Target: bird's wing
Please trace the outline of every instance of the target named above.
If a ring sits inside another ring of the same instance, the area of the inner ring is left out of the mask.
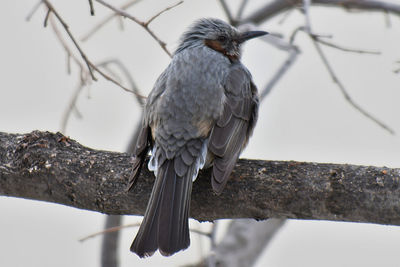
[[[137,138],[136,145],[133,152],[134,159],[132,175],[131,175],[128,186],[128,190],[132,189],[139,175],[144,162],[149,151],[153,145],[153,141],[151,129],[150,127],[153,122],[151,120],[154,107],[153,103],[160,97],[165,90],[166,72],[165,70],[157,80],[155,84],[146,101],[146,105],[143,114],[142,122],[140,131]]]
[[[149,150],[152,145],[151,132],[150,127],[144,122],[143,122],[139,133],[137,139],[136,145],[133,152],[134,157],[133,164],[133,169],[129,182],[127,189],[130,190],[134,185],[141,171],[141,169],[145,160]]]
[[[212,130],[209,141],[208,148],[214,157],[212,176],[212,185],[214,190],[217,194],[221,193],[238,158],[241,152],[247,144],[248,139],[251,134],[257,119],[258,101],[257,90],[251,79],[251,75],[243,65],[237,64],[232,67],[228,76],[224,87],[225,91],[225,95],[224,108],[222,114],[217,120]]]

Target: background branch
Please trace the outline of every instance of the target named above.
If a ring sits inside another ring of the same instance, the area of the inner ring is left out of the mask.
[[[120,231],[111,231],[113,232],[108,232],[103,235],[102,245],[101,250],[101,267],[115,267],[119,266],[118,247],[118,243],[119,239]],[[121,223],[122,217],[119,215],[109,215],[105,221],[105,230],[113,227],[119,227]]]
[[[195,265],[190,265],[188,266],[197,267],[206,266],[207,261],[213,256],[217,266],[222,267],[234,267],[253,266],[256,261],[273,237],[284,224],[286,220],[284,219],[271,219],[263,221],[257,221],[250,219],[236,219],[231,222],[225,235],[208,259],[204,259],[199,263]]]
[[[346,10],[374,11],[391,13],[400,16],[400,5],[390,2],[383,0],[313,0],[310,5],[342,8]],[[274,0],[259,8],[254,12],[246,17],[242,19],[241,23],[246,23],[250,22],[258,24],[266,21],[277,15],[290,9],[296,8],[303,4],[303,0]]]
[[[106,17],[95,26],[86,34],[81,38],[81,41],[86,41],[94,34],[115,17],[120,17],[118,13],[113,12],[108,16]],[[125,10],[137,3],[141,1],[142,0],[130,0],[124,4],[120,7],[121,10]]]
[[[191,217],[201,221],[209,221],[222,218],[246,218],[265,219],[273,217],[303,219],[314,219],[400,225],[400,169],[393,169],[342,164],[330,164],[252,160],[241,159],[237,164],[229,182],[221,195],[217,197],[212,191],[209,180],[209,171],[202,171],[193,188],[191,210]],[[131,157],[125,153],[108,152],[87,148],[59,133],[54,133],[34,131],[28,134],[16,134],[0,133],[0,195],[19,197],[58,203],[78,208],[96,211],[109,214],[131,214],[140,215],[144,213],[154,180],[154,175],[144,168],[136,186],[130,193],[126,192],[132,164]]]
[[[126,12],[125,11],[113,6],[106,2],[102,0],[95,0],[99,3],[108,8],[112,10],[116,13],[123,17],[125,17],[135,22],[146,30],[154,40],[156,40],[163,50],[167,53],[169,57],[172,57],[172,55],[169,51],[166,46],[166,43],[160,40],[152,30],[148,27],[148,23],[140,21],[140,20]],[[182,2],[178,2],[180,3],[173,5],[175,6],[180,4]],[[170,10],[170,7],[165,8]],[[154,19],[152,18],[151,17],[150,21]]]

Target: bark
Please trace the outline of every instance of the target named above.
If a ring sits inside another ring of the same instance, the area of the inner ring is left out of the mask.
[[[344,164],[333,164],[253,160],[241,159],[237,164],[223,193],[218,196],[213,193],[210,184],[210,170],[202,171],[194,184],[191,205],[191,217],[201,221],[210,221],[223,218],[253,218],[259,220],[273,217],[278,218],[310,219],[339,221],[366,222],[382,224],[400,225],[400,169],[391,169],[383,167],[359,166]],[[117,215],[128,214],[142,215],[145,210],[154,179],[154,175],[144,168],[133,190],[127,193],[126,189],[131,170],[132,159],[128,154],[90,149],[58,133],[36,131],[26,134],[16,134],[0,133],[0,195],[26,198],[58,203],[73,207]]]

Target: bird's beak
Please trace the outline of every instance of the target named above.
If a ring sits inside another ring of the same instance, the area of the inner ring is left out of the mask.
[[[241,33],[241,34],[238,39],[238,42],[241,43],[242,43],[248,40],[268,34],[268,32],[262,31],[249,31]]]

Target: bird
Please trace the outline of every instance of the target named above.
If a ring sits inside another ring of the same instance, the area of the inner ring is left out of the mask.
[[[257,120],[259,102],[257,89],[253,82],[250,72],[240,61],[241,45],[248,40],[265,35],[266,31],[248,31],[242,32],[224,21],[214,18],[204,18],[195,21],[183,35],[170,63],[157,80],[146,101],[139,134],[133,153],[133,171],[127,188],[133,188],[147,155],[151,152],[148,168],[153,171],[156,177],[144,217],[130,250],[142,258],[152,256],[158,249],[162,256],[170,256],[189,247],[190,243],[188,222],[192,185],[198,174],[200,168],[212,168],[211,175],[212,190],[219,195],[225,186],[239,156],[247,144]]]

